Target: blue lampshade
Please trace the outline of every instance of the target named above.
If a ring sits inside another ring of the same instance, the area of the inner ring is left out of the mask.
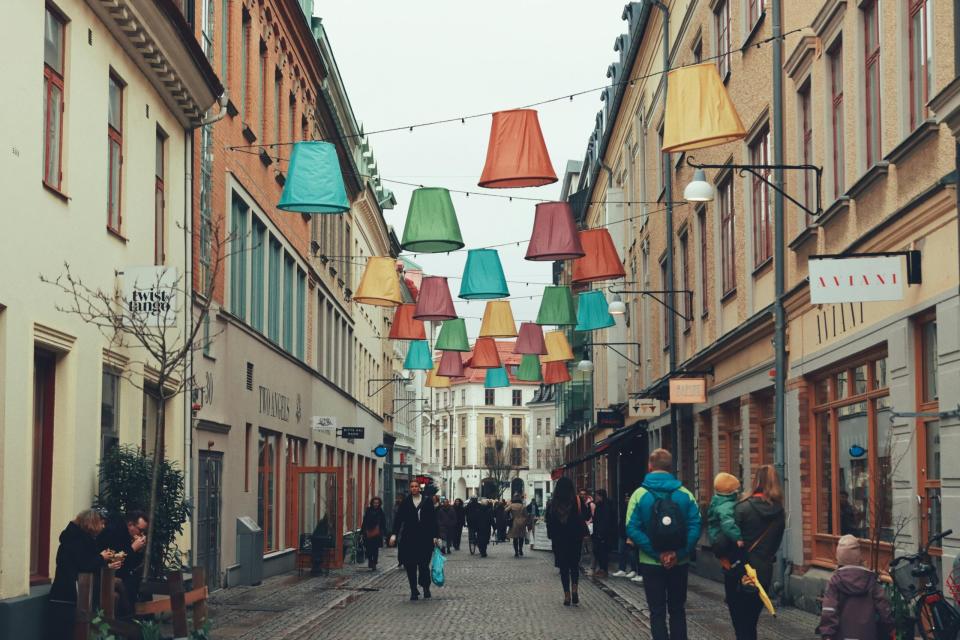
[[[335,146],[330,142],[306,141],[294,143],[283,191],[277,207],[282,210],[300,213],[338,214],[347,211],[350,207]]]
[[[508,297],[509,292],[498,253],[495,249],[474,249],[468,251],[466,263],[461,282],[459,297],[465,299],[492,299]]]
[[[485,377],[484,388],[494,388],[509,387],[510,384],[507,372],[504,366],[496,368],[487,369]]]
[[[408,353],[404,361],[403,368],[410,370],[432,370],[434,364],[432,359],[429,345],[427,341],[423,340],[410,341]]]
[[[602,291],[597,290],[579,293],[578,300],[576,331],[592,331],[615,326],[615,320],[608,310],[608,304]]]

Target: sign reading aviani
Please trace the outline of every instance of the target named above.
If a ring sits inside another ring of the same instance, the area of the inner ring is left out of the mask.
[[[811,304],[819,304],[902,300],[904,295],[903,288],[904,281],[903,260],[900,255],[838,258],[817,256],[811,256],[808,262]]]

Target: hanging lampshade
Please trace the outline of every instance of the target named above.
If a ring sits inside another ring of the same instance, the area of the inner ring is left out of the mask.
[[[518,109],[494,113],[485,164],[479,183],[481,187],[496,188],[536,187],[556,182],[557,178],[550,160],[539,124],[537,112],[531,109]]]
[[[459,297],[465,299],[490,299],[501,298],[509,296],[509,292],[497,250],[491,249],[473,249],[468,251],[466,263],[461,282]]]
[[[457,317],[449,290],[446,278],[437,276],[425,276],[422,281],[420,294],[415,309],[414,318],[426,321],[439,321],[453,319]]]
[[[714,63],[705,63],[697,65],[685,66],[669,72],[662,148],[663,152],[681,152],[723,144],[745,138],[746,131]]]
[[[574,357],[572,350],[564,331],[551,331],[546,333],[545,337],[545,341],[547,349],[547,354],[542,357],[541,361],[545,363],[560,361],[572,361]]]
[[[294,142],[287,174],[280,200],[277,205],[279,209],[292,212],[305,213],[338,214],[350,209],[335,145],[328,142],[312,141]]]
[[[474,345],[473,354],[468,366],[474,369],[484,369],[495,368],[501,366],[501,362],[495,340],[489,337],[482,337],[477,339]]]
[[[464,376],[464,370],[462,358],[459,351],[443,351],[436,374],[450,378]]]
[[[541,365],[539,357],[534,354],[524,354],[515,376],[517,380],[533,382],[538,382],[542,380]]]
[[[578,321],[575,327],[575,331],[592,331],[607,328],[615,325],[615,320],[608,310],[608,304],[602,291],[597,290],[580,293],[578,297],[577,316]]]
[[[451,381],[449,377],[443,376],[438,374],[438,366],[435,366],[427,375],[427,379],[425,386],[429,388],[447,388],[451,387]]]
[[[410,343],[408,352],[403,365],[403,369],[414,370],[423,370],[425,371],[432,370],[433,364],[429,345],[426,340],[417,340]]]
[[[625,271],[609,231],[605,227],[580,231],[579,236],[585,255],[573,261],[573,273],[572,282],[577,283],[584,283],[621,278],[625,276]]]
[[[546,286],[536,321],[540,325],[552,325],[563,326],[576,324],[576,319],[572,295],[570,288],[565,286]]]
[[[496,388],[509,387],[510,383],[508,375],[505,367],[501,366],[500,367],[487,369],[485,377],[484,386],[486,388]]]
[[[530,322],[525,322],[520,325],[518,337],[513,352],[519,354],[543,355],[547,353],[546,347],[544,341],[542,329],[538,324]]]
[[[497,300],[487,301],[479,333],[479,337],[508,338],[517,337],[516,327],[509,301]]]
[[[544,384],[555,384],[569,382],[571,378],[568,368],[567,363],[562,361],[544,363],[543,380]]]
[[[420,253],[438,253],[456,250],[464,246],[454,207],[448,190],[443,188],[418,188],[412,193],[402,237],[401,245],[404,250]]]
[[[388,257],[369,257],[357,290],[353,296],[355,302],[377,306],[396,306],[402,304],[402,297],[400,285],[400,278],[394,258]]]
[[[565,202],[548,202],[536,204],[534,224],[525,259],[532,261],[556,261],[582,257],[584,254],[573,217],[571,206]]]
[[[470,352],[469,340],[468,342],[465,320],[460,318],[443,321],[435,347],[436,350],[445,351]]]
[[[412,303],[400,304],[396,309],[392,325],[388,337],[389,339],[400,340],[426,340],[425,328],[423,322],[413,317],[416,305]]]

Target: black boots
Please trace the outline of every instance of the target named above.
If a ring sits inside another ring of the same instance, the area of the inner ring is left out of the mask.
[[[431,599],[432,596],[430,590],[428,586],[424,586],[423,589],[423,595],[424,599]]]
[[[417,601],[419,598],[419,591],[415,590],[411,592],[410,599],[412,601]]]
[[[572,604],[576,605],[579,604],[578,585],[575,583],[571,585],[572,591]]]

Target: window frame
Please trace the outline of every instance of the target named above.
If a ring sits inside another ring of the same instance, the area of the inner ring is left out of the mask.
[[[683,332],[687,333],[691,330],[693,317],[692,296],[686,293],[686,291],[692,291],[689,280],[689,273],[691,265],[689,251],[689,229],[685,226],[678,235],[680,247],[679,256],[681,263],[680,268],[682,296],[682,307],[684,311],[683,328]]]
[[[52,519],[53,473],[53,454],[56,437],[54,416],[56,396],[56,354],[45,350],[35,348],[33,363],[33,397],[34,411],[32,416],[31,437],[33,441],[31,466],[30,525],[30,555],[28,562],[31,585],[49,583],[53,573],[50,569],[50,546]],[[38,390],[41,386],[47,393],[40,395]]]
[[[156,157],[155,194],[154,257],[156,266],[165,264],[166,254],[166,239],[165,182],[164,178],[166,158],[166,145],[167,137],[158,126],[156,140]]]
[[[522,390],[517,389],[513,389],[511,393],[512,406],[522,406]]]
[[[700,270],[699,275],[701,291],[701,318],[707,317],[709,313],[709,301],[708,288],[709,282],[708,253],[707,240],[709,236],[707,225],[707,212],[705,207],[700,207],[697,212],[698,231],[700,235]]]
[[[866,0],[861,7],[864,23],[864,72],[865,92],[864,96],[865,116],[865,135],[866,167],[870,168],[881,160],[882,138],[882,123],[881,116],[882,104],[880,99],[881,51],[879,20],[879,8],[877,0]],[[870,48],[871,42],[875,45],[873,49]]]
[[[754,268],[758,269],[771,259],[773,246],[770,204],[771,204],[770,187],[763,179],[771,180],[771,169],[757,169],[751,172],[751,211],[753,223],[753,242]],[[757,165],[770,165],[770,155],[771,133],[769,124],[765,124],[749,144],[750,163]]]
[[[670,349],[670,324],[672,320],[673,312],[663,305],[659,305],[662,318],[661,326],[662,334],[663,350],[666,351]],[[669,290],[673,289],[672,283],[667,282],[668,273],[667,256],[666,254],[659,259],[660,275],[660,279],[663,290]]]
[[[62,13],[50,4],[45,4],[45,22],[48,15],[60,24],[60,59],[59,63],[60,71],[56,70],[45,61],[43,70],[44,82],[44,129],[43,133],[44,145],[43,154],[42,183],[57,192],[61,192],[63,179],[62,171],[63,125],[65,113],[65,64],[68,20]],[[58,119],[56,130],[57,155],[55,168],[56,182],[52,183],[48,178],[48,168],[50,167],[52,139],[51,132],[51,120],[55,115]],[[59,92],[59,103],[60,111],[58,115],[51,112],[51,92],[55,87]],[[46,21],[43,28],[46,29]]]
[[[716,39],[716,45],[715,56],[717,60],[718,71],[723,82],[727,81],[731,74],[731,31],[730,0],[720,0],[714,10],[714,27]]]
[[[484,417],[484,435],[496,435],[496,425],[495,418],[487,416],[488,417]]]
[[[124,160],[123,137],[124,97],[125,83],[112,68],[109,73],[108,86],[108,113],[107,134],[108,156],[107,229],[118,235],[122,235],[123,215],[123,164]],[[115,128],[109,121],[109,106],[110,96],[113,86],[116,86],[119,94],[119,129]],[[117,166],[114,166],[114,149],[117,149]],[[115,195],[113,187],[115,172],[117,177]],[[114,204],[116,215],[116,223],[114,226]]]
[[[747,0],[747,23],[748,31],[753,29],[757,23],[764,14],[765,10],[765,4],[764,0]]]
[[[484,406],[496,406],[496,396],[495,389],[487,388],[489,389],[484,389]]]
[[[523,436],[523,419],[520,417],[511,417],[511,436]]]
[[[800,129],[800,141],[801,160],[803,164],[813,164],[813,122],[812,99],[812,83],[809,76],[800,86],[797,92],[799,125]],[[804,204],[807,209],[812,209],[815,201],[815,183],[809,171],[803,171],[803,192]],[[812,226],[817,220],[809,213],[805,213],[805,227]]]
[[[842,38],[838,38],[827,52],[828,58],[829,83],[831,94],[829,105],[831,120],[833,175],[833,198],[841,198],[845,190],[845,149],[844,92],[843,45]]]
[[[916,418],[917,436],[917,476],[920,501],[920,531],[922,540],[927,540],[933,531],[942,527],[932,527],[934,498],[939,503],[941,526],[943,517],[942,504],[942,458],[940,462],[940,472],[934,478],[930,471],[931,456],[928,446],[930,424],[941,421],[938,417],[926,415]],[[916,405],[920,414],[938,414],[940,410],[938,394],[928,396],[929,383],[927,355],[927,329],[933,327],[933,362],[934,377],[938,378],[937,361],[937,319],[935,310],[918,317],[914,323],[914,342],[916,381]],[[942,557],[942,543],[939,542],[929,550],[932,556]]]
[[[930,60],[932,56],[929,33],[930,19],[930,0],[908,0],[907,23],[908,47],[909,111],[909,122],[911,131],[917,128],[926,117],[930,90],[931,69]],[[914,22],[918,13],[922,13],[921,22],[921,45],[924,56],[923,60],[919,62],[915,59],[915,41],[917,37],[914,28]],[[922,74],[922,86],[917,86],[917,73]]]
[[[260,428],[258,434],[258,523],[263,531],[263,549],[265,553],[278,550],[280,546],[279,533],[279,495],[280,487],[279,476],[282,434],[268,429]],[[269,451],[263,444],[272,442],[273,451]],[[267,479],[271,481],[267,487]]]
[[[735,214],[733,184],[732,175],[728,174],[718,183],[716,205],[720,222],[721,252],[721,276],[722,300],[735,293],[737,287],[736,276],[736,261]]]

